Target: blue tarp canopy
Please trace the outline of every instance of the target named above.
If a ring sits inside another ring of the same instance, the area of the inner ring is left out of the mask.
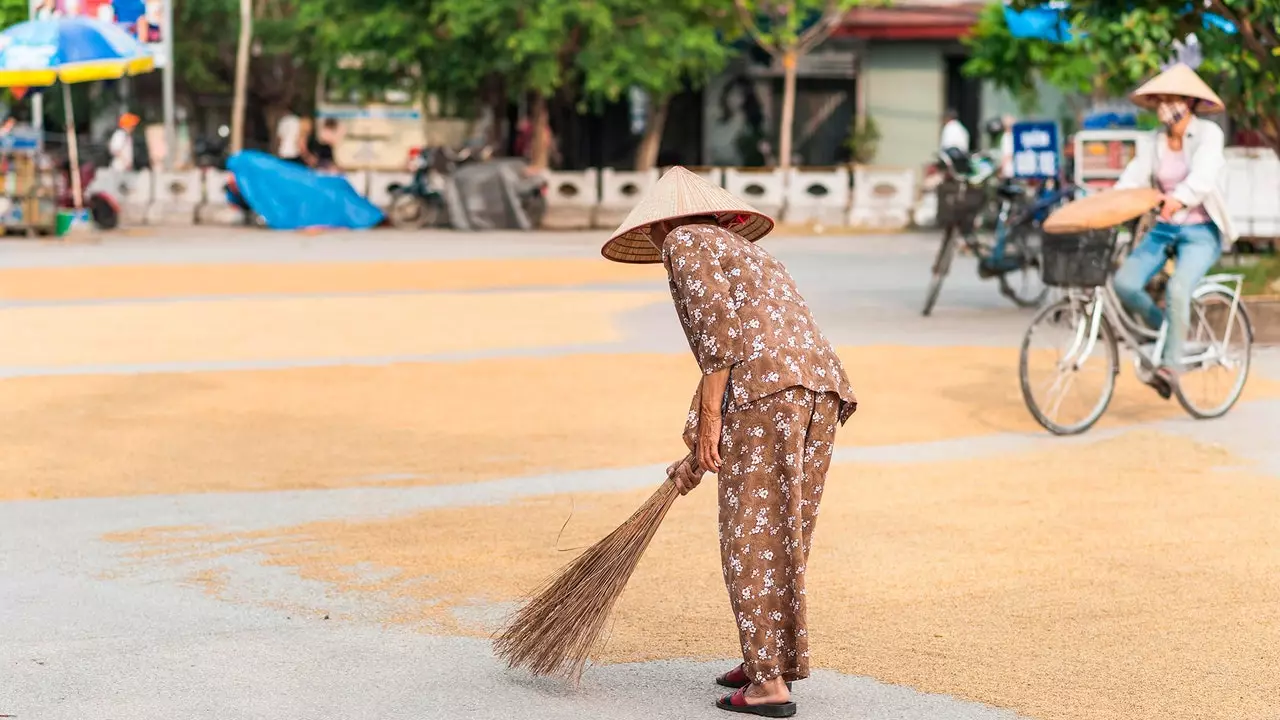
[[[1068,42],[1072,36],[1069,20],[1066,13],[1069,5],[1065,2],[1047,2],[1039,6],[1020,10],[1013,9],[1006,0],[1004,11],[1006,23],[1012,35],[1017,38],[1047,40],[1053,42]]]
[[[1054,0],[1021,10],[1012,8],[1010,0],[1005,0],[1004,11],[1006,23],[1012,35],[1017,38],[1038,39],[1062,43],[1072,39],[1072,32],[1068,16],[1069,3],[1064,0]],[[1216,30],[1235,35],[1237,29],[1231,22],[1220,16],[1204,12],[1202,24],[1206,30]],[[1191,13],[1193,5],[1187,4],[1182,12]]]
[[[245,150],[228,159],[226,168],[233,173],[237,189],[248,205],[273,229],[290,230],[313,227],[368,229],[381,223],[384,213],[359,194],[344,177],[319,174],[303,166],[254,150]]]

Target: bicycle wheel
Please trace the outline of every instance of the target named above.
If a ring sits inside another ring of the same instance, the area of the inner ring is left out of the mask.
[[[938,298],[944,280],[949,270],[955,250],[957,232],[954,224],[949,224],[946,230],[933,266],[933,273],[922,312],[922,316],[929,316]]]
[[[1041,309],[1032,320],[1021,345],[1019,370],[1021,391],[1027,408],[1042,427],[1055,435],[1074,435],[1088,430],[1104,413],[1113,395],[1119,367],[1119,352],[1114,331],[1106,317],[1100,318],[1097,337],[1091,338],[1091,304],[1072,298],[1064,298]],[[1032,345],[1046,339],[1046,346]],[[1073,389],[1085,392],[1072,394]]]
[[[1027,308],[1039,306],[1048,294],[1048,287],[1044,284],[1041,274],[1040,250],[1038,233],[1028,224],[1024,223],[1011,228],[1006,239],[1007,250],[1019,258],[1020,265],[1018,269],[1000,274],[998,278],[1001,293],[1007,297],[1020,307]]]
[[[1192,301],[1190,329],[1184,352],[1184,361],[1187,365],[1175,390],[1179,403],[1193,418],[1206,419],[1221,417],[1233,407],[1242,393],[1250,367],[1253,336],[1251,322],[1243,304],[1239,304],[1233,317],[1230,311],[1235,298],[1228,292],[1213,290]]]

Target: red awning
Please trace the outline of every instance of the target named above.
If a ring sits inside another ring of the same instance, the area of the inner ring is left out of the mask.
[[[967,34],[976,21],[985,3],[957,2],[944,4],[920,3],[904,4],[904,0],[898,0],[894,5],[887,7],[861,7],[850,10],[840,28],[835,31],[834,36],[878,40],[955,40]]]

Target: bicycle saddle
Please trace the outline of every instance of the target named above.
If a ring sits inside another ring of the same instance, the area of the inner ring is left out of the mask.
[[[949,162],[956,173],[962,176],[969,175],[972,171],[972,164],[969,155],[958,148],[950,147],[944,151]]]
[[[1007,199],[1016,199],[1022,197],[1023,191],[1019,185],[1011,182],[1004,182],[998,187],[997,192],[1000,197]]]

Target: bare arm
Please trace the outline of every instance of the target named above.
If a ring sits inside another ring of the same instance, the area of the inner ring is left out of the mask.
[[[704,375],[700,387],[701,400],[699,410],[696,456],[698,467],[704,471],[718,472],[721,466],[721,459],[719,453],[720,436],[722,424],[722,403],[731,368],[725,368]]]

